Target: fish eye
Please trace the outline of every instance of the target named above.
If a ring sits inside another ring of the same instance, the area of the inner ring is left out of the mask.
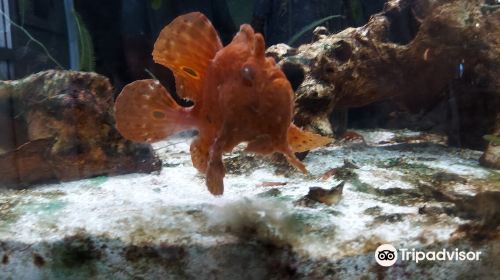
[[[247,82],[250,87],[252,83],[255,76],[255,70],[253,66],[247,64],[242,67],[240,71],[241,74],[246,84]]]

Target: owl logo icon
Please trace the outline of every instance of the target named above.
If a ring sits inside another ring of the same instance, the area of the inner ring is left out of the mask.
[[[390,244],[381,244],[376,250],[374,255],[375,257],[376,262],[380,265],[386,267],[392,266],[397,260],[397,251],[395,247]]]

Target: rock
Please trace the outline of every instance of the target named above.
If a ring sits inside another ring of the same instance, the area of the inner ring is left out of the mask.
[[[291,55],[296,54],[296,49],[293,48],[283,43],[275,45],[269,47],[266,51],[266,55],[274,57],[277,60],[282,58],[282,57]]]
[[[480,164],[487,167],[493,168],[500,169],[500,144],[494,141],[490,141],[485,151],[481,157],[480,160]],[[492,134],[492,138],[499,139],[500,137],[500,114],[499,112],[497,119],[497,126],[496,131]]]
[[[472,219],[478,221],[478,223],[487,228],[494,229],[500,226],[500,191],[484,191],[486,192],[481,192],[473,196],[468,196],[457,198],[454,201],[457,211],[457,215],[467,219]]]
[[[444,209],[440,207],[424,205],[425,206],[419,207],[418,212],[418,214],[425,215],[440,215],[445,213]]]
[[[113,95],[112,88],[107,78],[94,73],[49,70],[32,75],[20,80],[0,82],[0,124],[4,126],[2,138],[10,140],[0,143],[5,153],[0,155],[0,187],[26,187],[36,183],[73,180],[101,175],[109,175],[136,172],[151,172],[159,169],[161,165],[150,145],[136,144],[122,138],[115,128],[112,110],[113,104]]]
[[[344,158],[344,160],[342,168],[359,169],[360,167],[355,163],[351,160],[350,159]]]
[[[373,216],[377,215],[377,216],[381,214],[382,210],[383,209],[379,206],[372,206],[374,207],[370,207],[364,210],[363,213],[367,215],[373,215]]]
[[[466,183],[466,179],[456,174],[449,173],[443,172],[439,172],[437,173],[432,175],[433,183],[433,184],[438,185],[440,185],[452,182],[453,183],[459,183],[464,184]]]
[[[313,41],[317,41],[326,37],[329,33],[328,29],[326,27],[322,26],[317,26],[313,31]]]
[[[317,202],[322,203],[329,206],[336,204],[340,201],[342,195],[343,189],[345,183],[344,181],[328,190],[320,187],[310,187],[308,194],[303,197],[295,202],[295,205],[298,205],[308,207],[312,207],[316,201]]]
[[[342,180],[346,180],[350,179],[354,176],[354,172],[353,174],[352,169],[359,169],[359,166],[355,164],[352,160],[345,158],[344,157],[343,165],[340,167],[334,168],[324,173],[321,177],[322,180],[326,180],[331,177],[334,176],[339,179]]]
[[[489,144],[486,149],[484,153],[480,159],[480,163],[484,166],[492,168],[500,169],[500,146],[492,144]]]
[[[442,101],[450,116],[449,125],[443,127],[454,145],[484,149],[482,135],[489,133],[495,125],[495,117],[500,107],[500,59],[500,9],[484,9],[483,0],[425,0],[421,1],[403,0],[389,0],[386,4],[383,12],[374,15],[366,25],[356,28],[348,28],[338,33],[329,35],[318,35],[318,41],[298,47],[295,52],[289,53],[283,45],[279,53],[273,45],[268,50],[276,57],[292,84],[296,84],[296,113],[294,121],[298,125],[322,134],[331,135],[339,128],[332,129],[330,122],[334,111],[365,106],[382,100],[393,99],[415,112],[431,108]],[[438,120],[433,120],[436,127],[443,123]],[[369,115],[370,120],[376,116]],[[400,109],[392,105],[392,109]]]
[[[259,194],[258,196],[261,197],[276,197],[282,194],[280,190],[276,188],[272,188]]]
[[[405,216],[410,214],[393,213],[395,214],[391,214],[376,216],[374,219],[374,224],[389,223],[395,223],[403,221]]]

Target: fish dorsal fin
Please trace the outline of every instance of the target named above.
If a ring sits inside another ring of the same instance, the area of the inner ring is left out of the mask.
[[[316,134],[311,132],[305,131],[299,128],[293,124],[291,124],[288,130],[288,143],[294,152],[303,152],[327,145],[333,141],[333,139]]]
[[[197,12],[193,12],[178,17],[163,29],[154,45],[153,56],[154,61],[167,67],[173,71],[176,81],[176,87],[178,95],[196,102],[200,97],[206,70],[211,60],[222,47],[222,44],[216,31],[209,20],[201,13]]]

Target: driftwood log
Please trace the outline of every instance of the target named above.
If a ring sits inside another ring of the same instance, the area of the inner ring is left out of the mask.
[[[46,71],[29,76],[21,80],[0,82],[0,150],[4,150],[0,154],[0,187],[25,187],[35,183],[72,180],[101,175],[108,175],[135,172],[149,172],[160,169],[161,163],[155,156],[150,145],[136,144],[124,139],[115,129],[112,111],[113,97],[112,88],[107,78],[94,73],[63,71]]]
[[[335,34],[329,34],[325,28],[316,28],[313,42],[295,49],[283,44],[272,46],[267,50],[267,54],[276,58],[296,90],[296,124],[325,135],[333,135],[340,123],[330,123],[334,112],[367,105],[381,100],[394,99],[405,105],[408,110],[416,112],[444,101],[452,104],[451,114],[457,113],[457,129],[449,129],[462,134],[464,146],[484,148],[487,143],[482,139],[483,135],[493,133],[500,109],[500,6],[495,1],[473,0],[389,0],[381,13],[372,16],[367,24],[358,28],[349,28]],[[463,137],[473,137],[478,145],[471,144]]]

